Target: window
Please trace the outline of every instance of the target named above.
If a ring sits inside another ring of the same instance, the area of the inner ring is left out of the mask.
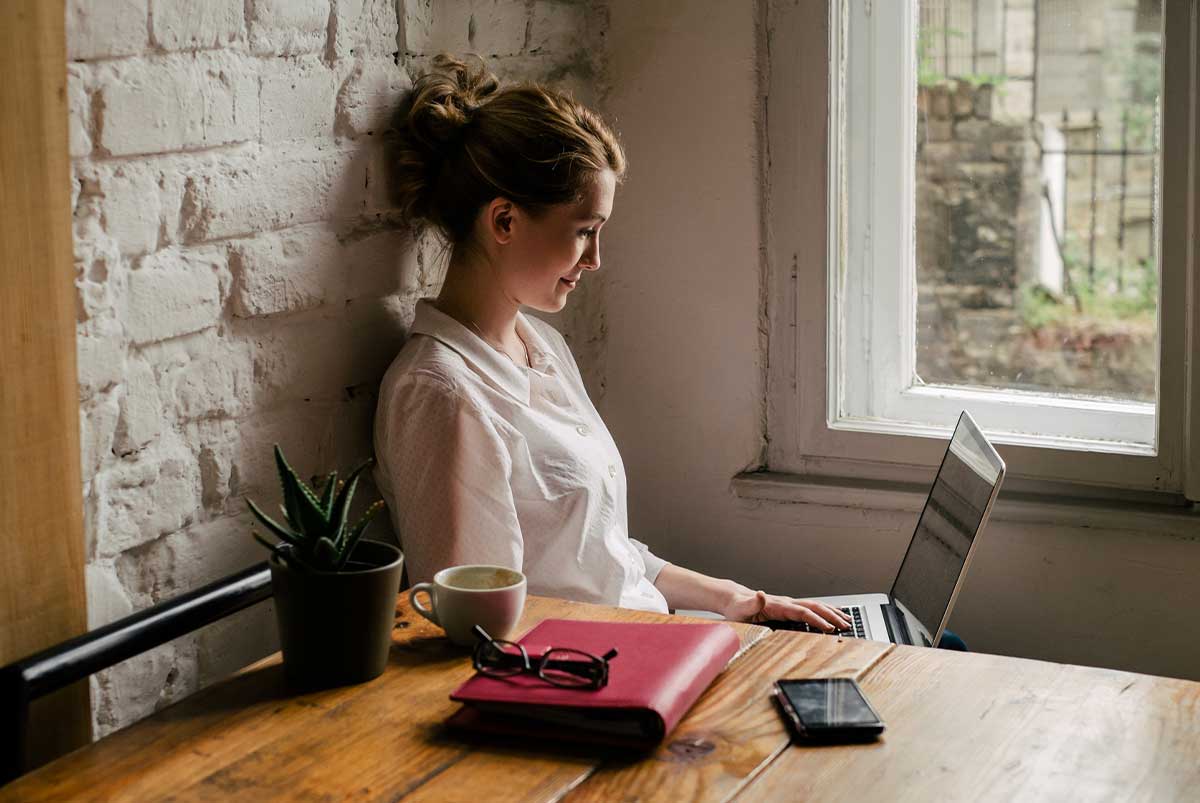
[[[1168,501],[1200,497],[1198,450],[1200,383],[1192,359],[1198,305],[1188,234],[1196,224],[1194,10],[1185,2],[1113,2],[1114,14],[1093,14],[1078,0],[881,2],[847,0],[832,3],[824,31],[812,25],[814,13],[772,6],[769,26],[767,205],[769,351],[767,468],[810,477],[900,482],[933,465],[960,409],[968,408],[1006,455],[1016,488],[1027,477],[1043,489],[1122,488],[1138,499]]]

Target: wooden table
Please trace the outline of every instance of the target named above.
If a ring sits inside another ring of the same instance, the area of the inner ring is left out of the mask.
[[[400,598],[392,658],[385,675],[367,684],[295,696],[285,688],[276,655],[129,728],[72,753],[0,789],[0,801],[75,800],[333,800],[480,801],[789,800],[1200,800],[1200,683],[1020,659],[887,645],[735,625],[748,649],[717,679],[662,746],[642,759],[587,748],[462,740],[441,725],[458,707],[447,694],[472,673],[467,651],[450,644]],[[856,677],[889,725],[882,739],[868,745],[793,747],[768,695],[773,680],[782,677]],[[545,618],[680,621],[675,617],[530,597],[521,630]]]

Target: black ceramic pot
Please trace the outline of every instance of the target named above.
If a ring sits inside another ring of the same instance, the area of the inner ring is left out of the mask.
[[[344,570],[340,572],[304,572],[293,568],[273,554],[269,560],[285,673],[290,684],[297,688],[320,688],[364,682],[380,675],[387,663],[403,564],[401,552],[389,543],[363,540],[356,545]]]

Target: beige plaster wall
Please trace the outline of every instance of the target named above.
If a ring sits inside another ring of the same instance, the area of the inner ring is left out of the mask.
[[[669,560],[775,591],[810,595],[857,590],[887,590],[917,514],[855,508],[751,502],[734,497],[729,479],[758,462],[765,434],[763,404],[765,339],[760,335],[761,240],[760,225],[758,33],[760,5],[740,1],[611,3],[604,110],[621,130],[631,166],[602,244],[603,314],[607,329],[600,409],[622,450],[630,483],[631,532]],[[1111,530],[999,521],[990,526],[950,624],[977,650],[1200,679],[1200,646],[1188,636],[1200,597],[1200,535],[1148,515]],[[823,24],[824,3],[805,3],[814,24]]]

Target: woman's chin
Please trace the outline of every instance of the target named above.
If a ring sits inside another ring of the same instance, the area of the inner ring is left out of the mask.
[[[539,312],[550,313],[555,313],[559,312],[565,307],[567,300],[567,293],[562,293],[553,297],[535,302],[528,302],[524,305]]]

